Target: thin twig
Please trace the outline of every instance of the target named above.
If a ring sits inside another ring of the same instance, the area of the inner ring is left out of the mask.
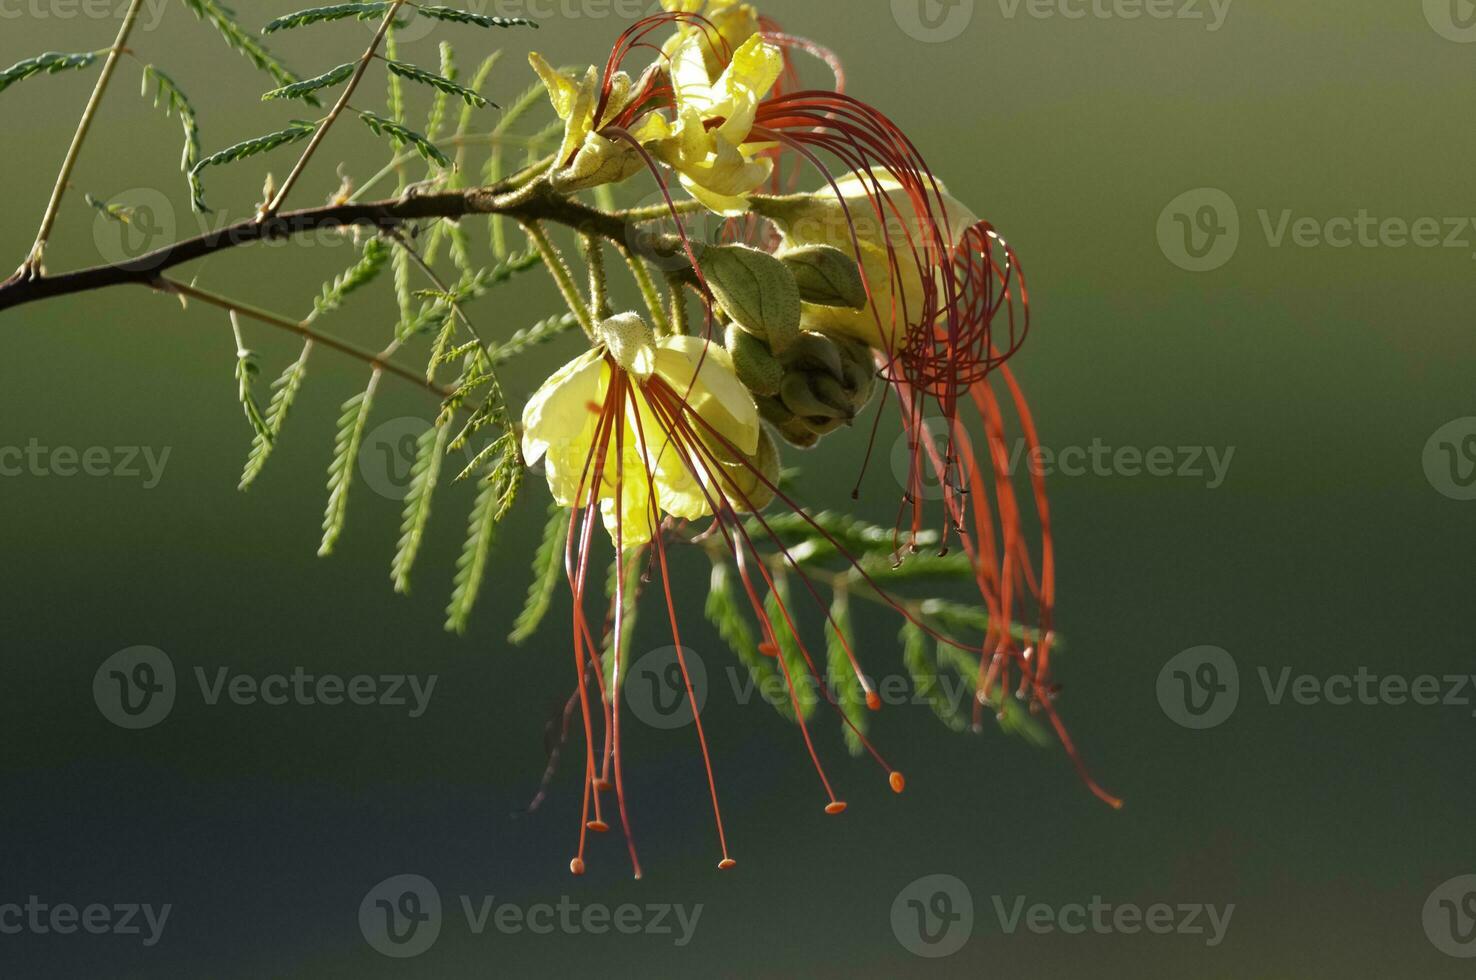
[[[34,279],[41,275],[44,252],[83,144],[99,109],[101,102],[141,10],[143,0],[132,0],[119,31],[106,59],[97,82],[81,117],[68,151],[65,157],[36,238],[28,257],[15,274],[15,279]]]
[[[354,73],[329,113],[318,126],[304,151],[272,200],[260,211],[259,220],[264,221],[271,219],[281,208],[287,196],[298,180],[330,129],[348,105],[350,99],[378,52],[379,47],[405,0],[393,0],[369,46],[359,60]]]
[[[398,376],[443,398],[450,398],[453,392],[429,381],[420,375],[385,359],[384,355],[376,355],[330,336],[317,332],[304,324],[175,280],[159,277],[152,283],[158,290],[194,299],[290,332],[354,358],[380,371]]]

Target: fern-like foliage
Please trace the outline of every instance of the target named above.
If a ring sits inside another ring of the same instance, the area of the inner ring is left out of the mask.
[[[420,15],[437,20],[486,28],[509,28],[517,26],[539,27],[538,23],[528,18],[522,17],[492,16],[444,6],[422,5],[415,8]]]
[[[563,567],[562,559],[568,532],[569,520],[567,509],[551,503],[547,522],[533,562],[533,579],[528,589],[526,601],[508,638],[515,645],[522,645],[535,634],[550,607]]]
[[[498,525],[515,502],[523,480],[524,470],[518,457],[515,439],[509,435],[500,440],[500,459],[481,483],[468,523],[468,535],[458,560],[452,597],[447,609],[446,630],[461,634],[465,633],[483,581]]]
[[[70,70],[79,70],[92,66],[100,56],[100,52],[65,53],[47,52],[35,57],[23,60],[0,72],[0,93],[13,84],[39,74],[55,74]]]
[[[772,625],[778,647],[778,653],[787,669],[788,684],[792,687],[801,718],[808,720],[814,710],[817,700],[814,685],[821,679],[813,677],[794,631],[786,619],[784,610],[788,610],[791,617],[795,615],[794,606],[790,599],[786,576],[774,575],[774,588],[765,599],[765,611]]]
[[[238,383],[238,398],[248,422],[253,430],[255,439],[261,439],[270,442],[274,441],[274,435],[256,400],[253,389],[256,380],[259,374],[259,363],[257,354],[253,351],[241,348],[237,354],[235,376]]]
[[[172,77],[153,65],[146,65],[143,70],[142,81],[142,92],[147,95],[150,81],[154,83],[153,105],[162,109],[166,116],[176,116],[180,121],[183,132],[184,144],[181,156],[181,168],[188,178],[192,205],[197,212],[203,211],[203,187],[195,168],[200,159],[201,139],[197,114],[191,102]]]
[[[355,63],[351,62],[337,66],[318,76],[268,91],[261,96],[262,101],[268,101],[284,99],[304,99],[312,93],[340,84],[352,76],[356,67]]]
[[[942,681],[937,660],[933,653],[928,636],[916,625],[910,622],[904,625],[899,635],[903,649],[903,662],[912,680],[916,694],[931,707],[936,716],[949,728],[958,732],[966,730],[969,724],[960,705],[949,696],[949,691]]]
[[[864,692],[847,653],[848,646],[854,654],[855,648],[854,633],[851,623],[848,592],[838,589],[834,594],[829,616],[831,626],[827,630],[827,676],[829,685],[849,724],[842,724],[842,733],[848,749],[854,757],[865,751],[860,736],[865,734],[869,720],[869,713],[865,706]]]
[[[358,114],[366,125],[377,135],[386,136],[397,147],[409,144],[424,158],[448,169],[453,164],[449,157],[425,136],[400,124],[371,112],[363,111]]]
[[[391,576],[396,593],[408,594],[410,587],[410,572],[418,555],[431,512],[432,499],[437,486],[449,431],[446,426],[435,426],[420,435],[418,440],[416,457],[411,472],[411,482],[405,499],[400,538],[391,567]]]
[[[717,630],[720,636],[747,669],[757,691],[761,694],[783,690],[783,682],[772,658],[766,656],[759,651],[751,628],[740,607],[731,580],[732,568],[724,562],[718,561],[713,563],[705,612],[707,618]],[[794,715],[787,698],[773,698],[770,703],[784,719],[793,721]]]
[[[248,490],[261,473],[276,444],[276,440],[306,377],[308,358],[312,348],[312,341],[307,341],[297,360],[288,366],[272,385],[272,393],[264,419],[265,432],[258,431],[254,438],[238,487],[240,491]]]
[[[277,148],[307,139],[316,131],[317,123],[295,120],[286,129],[245,140],[217,152],[197,162],[191,171],[191,177],[198,179],[200,172],[209,167],[222,165],[265,153]],[[202,200],[196,199],[197,210],[209,211]]]
[[[298,81],[298,77],[291,72],[264,46],[236,23],[234,11],[214,0],[182,0],[198,17],[212,24],[228,46],[249,60],[256,68],[265,72],[275,79],[279,85],[288,85]],[[310,95],[306,101],[313,105],[319,105]]]
[[[272,20],[260,30],[265,35],[309,25],[353,18],[363,21],[374,20],[384,15],[393,5],[386,0],[379,2],[346,3],[323,6],[297,11]]]
[[[330,555],[342,532],[346,517],[348,496],[373,400],[381,374],[377,371],[371,378],[366,390],[345,402],[338,423],[334,453],[328,469],[329,478],[328,482],[329,496],[323,524],[323,537],[318,553],[320,557]]]

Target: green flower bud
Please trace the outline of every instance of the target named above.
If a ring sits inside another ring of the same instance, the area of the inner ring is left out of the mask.
[[[721,489],[728,498],[735,510],[741,513],[756,513],[766,507],[776,496],[774,488],[778,486],[780,478],[780,457],[777,445],[767,430],[761,430],[757,451],[743,464],[724,462]]]
[[[803,302],[830,307],[860,309],[867,304],[866,290],[857,264],[851,256],[837,248],[826,245],[815,245],[789,250],[780,254],[780,258],[794,276]]]
[[[798,415],[808,418],[823,419],[846,419],[853,416],[845,407],[835,405],[820,396],[814,388],[814,381],[821,379],[835,383],[832,379],[800,372],[792,372],[785,376],[781,384],[780,396],[785,405]]]
[[[819,334],[804,332],[786,354],[785,362],[788,367],[804,371],[822,371],[839,381],[844,379],[844,370],[841,350],[835,342]]]
[[[698,252],[698,262],[704,278],[718,302],[734,322],[766,343],[775,354],[782,354],[799,335],[802,306],[798,286],[793,275],[783,262],[766,252],[740,245],[707,246]]]
[[[806,449],[811,448],[818,444],[821,436],[802,420],[796,418],[790,422],[778,427],[781,436],[789,443],[798,448]]]
[[[728,323],[725,333],[726,347],[732,358],[738,377],[749,390],[758,395],[778,395],[785,368],[763,342],[734,323]]]
[[[755,401],[762,419],[778,427],[782,427],[791,423],[796,419],[795,413],[786,406],[782,400],[777,397],[761,395],[755,395]]]

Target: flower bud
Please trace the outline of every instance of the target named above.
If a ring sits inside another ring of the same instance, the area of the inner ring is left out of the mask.
[[[866,291],[857,263],[848,255],[837,248],[826,245],[814,245],[789,250],[779,254],[780,258],[793,274],[804,302],[823,306],[862,309],[867,303]]]
[[[734,323],[728,323],[725,332],[726,348],[731,356],[739,378],[750,391],[758,395],[777,396],[784,373],[784,367],[763,342]]]
[[[854,416],[845,404],[835,404],[831,390],[822,394],[817,387],[817,382],[826,381],[838,388],[834,380],[824,376],[792,371],[785,376],[781,384],[780,397],[786,406],[801,417],[824,420],[833,419],[847,419]]]
[[[741,513],[756,513],[768,505],[775,497],[780,478],[780,458],[778,449],[773,439],[766,430],[761,430],[757,451],[743,463],[723,461],[723,478],[721,489],[730,501],[734,509]]]
[[[783,262],[766,252],[740,245],[702,247],[698,254],[698,263],[705,280],[718,302],[734,322],[751,334],[767,343],[773,353],[782,354],[800,334],[801,296],[794,276]]]
[[[819,334],[807,332],[801,334],[784,359],[787,367],[807,371],[824,371],[838,381],[844,379],[844,367],[840,348],[834,341]]]

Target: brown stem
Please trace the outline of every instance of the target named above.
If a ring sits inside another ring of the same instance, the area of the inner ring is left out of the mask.
[[[97,266],[62,274],[29,278],[17,275],[0,285],[0,312],[34,301],[124,284],[154,284],[166,270],[230,249],[260,241],[278,240],[322,229],[358,227],[391,230],[409,221],[433,218],[453,219],[478,214],[503,214],[523,221],[552,221],[582,232],[590,232],[618,242],[630,242],[633,234],[629,223],[617,216],[591,208],[547,191],[504,196],[505,187],[496,186],[366,203],[335,204],[285,213],[263,222],[254,218],[160,248],[122,264]]]

